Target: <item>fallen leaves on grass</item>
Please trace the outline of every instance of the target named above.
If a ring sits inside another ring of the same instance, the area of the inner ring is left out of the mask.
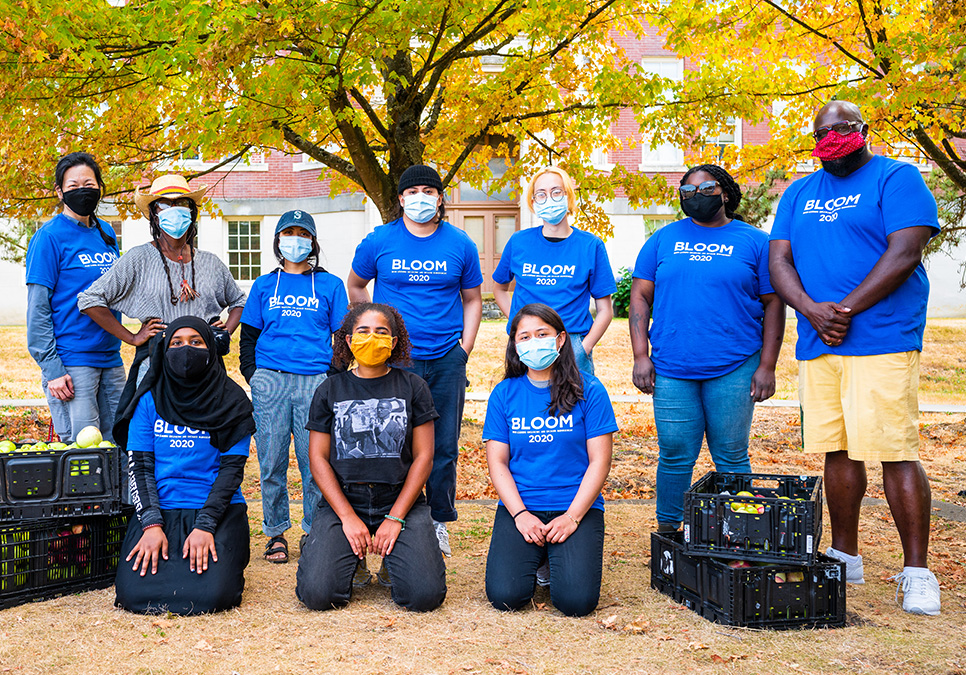
[[[625,624],[620,621],[616,613],[596,622],[600,627],[609,630],[631,634],[641,634],[649,632],[651,628],[651,622],[641,615],[632,621]]]

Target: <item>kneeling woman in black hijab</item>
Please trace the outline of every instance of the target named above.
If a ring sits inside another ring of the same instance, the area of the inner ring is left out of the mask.
[[[128,528],[116,579],[116,605],[132,612],[189,615],[225,610],[240,605],[244,584],[244,569],[249,562],[250,542],[247,508],[240,489],[254,425],[251,403],[241,388],[228,377],[221,357],[215,350],[213,331],[202,319],[185,316],[169,323],[164,338],[152,356],[151,368],[115,427],[115,438],[130,453],[131,495],[138,514]]]

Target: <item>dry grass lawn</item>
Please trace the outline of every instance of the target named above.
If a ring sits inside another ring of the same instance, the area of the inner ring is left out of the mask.
[[[494,507],[476,500],[460,504],[460,519],[450,527],[454,554],[447,562],[449,593],[441,610],[422,616],[396,609],[385,589],[374,585],[356,594],[348,609],[319,613],[304,609],[294,596],[298,536],[291,532],[292,564],[272,565],[263,560],[257,462],[249,462],[243,489],[249,500],[253,556],[242,607],[220,615],[190,618],[137,616],[114,609],[111,588],[0,611],[0,673],[294,673],[298,672],[409,673],[776,673],[966,673],[966,523],[934,517],[930,561],[943,587],[943,613],[938,617],[907,616],[893,600],[895,585],[885,579],[901,570],[901,551],[887,505],[865,507],[860,536],[865,558],[867,585],[848,588],[848,626],[842,629],[777,632],[732,628],[711,623],[649,588],[649,533],[655,526],[653,504],[619,500],[653,497],[657,447],[649,404],[616,404],[621,430],[615,440],[614,466],[605,489],[608,503],[602,600],[595,615],[571,620],[554,611],[547,592],[539,589],[531,609],[516,613],[497,612],[485,600],[483,580]],[[966,507],[958,492],[966,487],[966,426],[963,415],[924,414],[921,421],[922,461],[932,481],[933,498]],[[922,402],[963,404],[966,387],[965,321],[930,321],[923,356]],[[751,464],[760,473],[821,474],[821,460],[800,453],[797,410],[758,408],[752,432]],[[485,404],[469,402],[461,442],[460,499],[492,498],[480,436]],[[23,346],[23,328],[0,328],[0,398],[38,396],[38,374]],[[625,322],[615,322],[595,356],[599,375],[612,394],[636,394],[629,381],[630,357]],[[505,340],[502,324],[486,323],[470,364],[472,390],[485,391],[498,381]],[[0,420],[0,437],[27,436],[46,430],[46,410],[9,410]],[[795,398],[795,365],[787,345],[779,369],[779,398]],[[870,469],[869,497],[883,497],[880,471]],[[296,499],[300,489],[293,461],[290,476]],[[711,468],[703,452],[695,476]]]

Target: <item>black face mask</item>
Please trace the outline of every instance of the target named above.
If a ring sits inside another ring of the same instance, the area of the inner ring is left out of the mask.
[[[100,188],[78,188],[63,193],[63,202],[70,210],[78,215],[86,217],[94,213],[100,198]]]
[[[697,222],[709,222],[713,221],[720,208],[723,206],[723,195],[713,195],[709,196],[698,193],[687,200],[681,200],[681,207],[683,212]]]
[[[190,380],[195,380],[203,374],[208,364],[209,356],[209,349],[182,345],[183,347],[169,348],[165,355],[166,364],[171,374],[179,378]]]
[[[832,175],[838,177],[846,177],[858,169],[864,160],[866,147],[864,146],[849,154],[834,160],[822,160],[822,169]]]

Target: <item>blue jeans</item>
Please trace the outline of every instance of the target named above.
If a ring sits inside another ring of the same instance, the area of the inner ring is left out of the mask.
[[[117,406],[126,380],[123,366],[104,368],[77,366],[65,366],[73,384],[74,398],[68,401],[62,401],[53,397],[48,390],[46,379],[41,382],[48,402],[55,431],[63,442],[69,443],[73,442],[77,433],[87,426],[94,426],[99,428],[104,439],[113,442],[113,427]]]
[[[702,439],[706,436],[711,456],[717,471],[747,473],[751,471],[747,447],[754,408],[751,390],[752,377],[760,362],[760,351],[728,374],[705,380],[688,380],[657,376],[654,387],[653,406],[660,451],[656,478],[657,486],[656,510],[658,523],[679,524],[683,518],[683,494],[691,486],[693,469],[701,449]]]
[[[405,518],[406,524],[384,562],[391,582],[391,597],[395,603],[410,611],[430,611],[440,606],[446,595],[446,578],[445,566],[425,499],[421,494]],[[359,560],[354,554],[342,528],[342,521],[324,499],[319,504],[312,529],[300,557],[297,575],[296,596],[310,609],[322,610],[342,607],[349,602],[352,591],[352,578]],[[342,485],[343,491],[355,513],[374,535],[394,504],[402,485],[356,484]]]
[[[312,522],[321,494],[311,474],[308,455],[309,433],[305,428],[311,403],[316,389],[326,378],[325,374],[301,375],[260,368],[255,371],[250,381],[256,426],[255,439],[259,466],[263,509],[262,531],[270,537],[282,534],[292,526],[290,518],[288,484],[289,448],[294,436],[295,454],[302,480],[302,504],[303,516],[301,527],[306,534],[311,530]]]
[[[467,354],[458,343],[444,355],[435,359],[419,360],[413,359],[413,366],[407,369],[425,380],[429,387],[439,418],[435,420],[435,448],[432,471],[426,486],[426,494],[433,520],[441,522],[456,521],[455,497],[459,440],[467,383],[466,374]]]
[[[582,341],[586,335],[570,334],[571,343],[573,348],[578,369],[583,372],[594,376],[594,367],[592,353],[588,354],[584,349]]]
[[[487,598],[495,608],[502,610],[517,610],[529,604],[535,592],[536,571],[545,561],[549,563],[551,600],[555,608],[569,616],[584,616],[594,611],[599,601],[602,571],[604,531],[604,519],[602,510],[591,508],[587,513],[574,533],[560,544],[547,543],[542,547],[526,541],[520,533],[507,509],[502,505],[497,508],[487,560],[485,582]],[[543,522],[548,523],[565,511],[530,511]]]

